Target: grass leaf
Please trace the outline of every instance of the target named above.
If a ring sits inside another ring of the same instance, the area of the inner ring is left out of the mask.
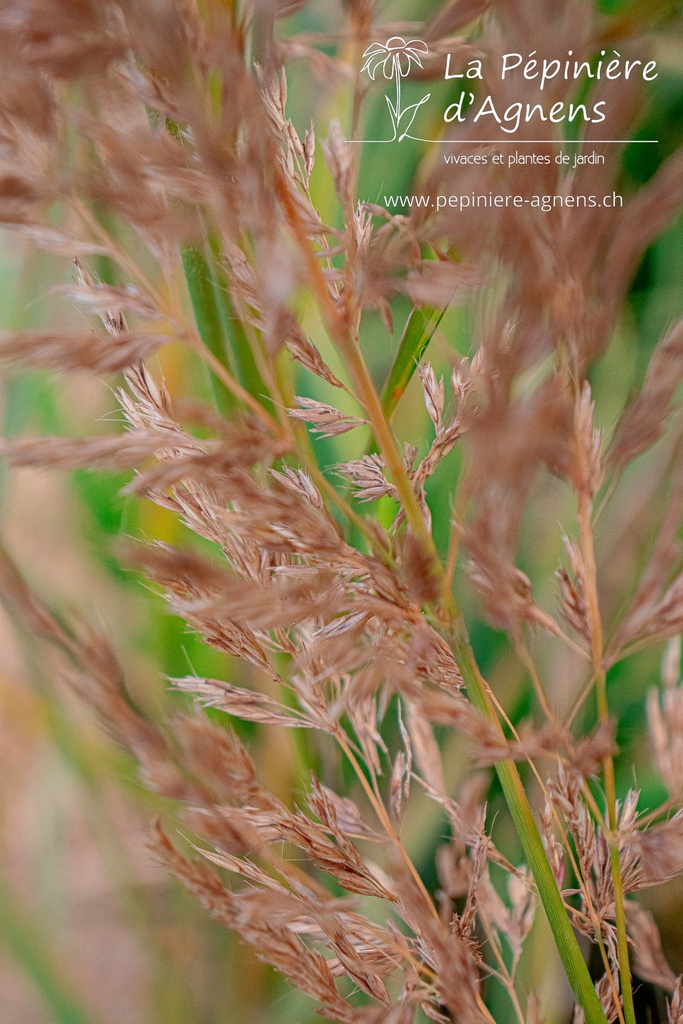
[[[585,1016],[586,1024],[607,1024],[607,1019],[596,992],[554,876],[516,766],[511,760],[496,763],[496,771],[530,869],[572,991]],[[464,678],[470,700],[490,721],[498,726],[498,721],[476,666],[474,656],[462,625],[450,642]]]
[[[381,394],[382,409],[387,419],[391,418],[445,312],[447,307],[424,307],[414,309],[408,319],[395,358]]]
[[[182,261],[198,332],[203,342],[213,355],[232,372],[224,337],[222,318],[216,293],[214,277],[202,252],[195,248],[188,247],[182,250]],[[212,385],[217,404],[221,412],[229,412],[235,408],[235,399],[220,381],[212,378]]]

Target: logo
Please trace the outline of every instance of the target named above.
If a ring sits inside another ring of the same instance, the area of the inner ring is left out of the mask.
[[[395,102],[387,94],[386,99],[392,124],[393,136],[389,139],[371,141],[402,141],[406,138],[415,138],[409,134],[419,108],[430,99],[431,93],[423,97],[419,102],[402,107],[402,80],[408,76],[413,65],[423,67],[421,58],[430,53],[427,44],[419,39],[406,40],[399,36],[391,36],[385,44],[373,43],[364,52],[365,61],[360,73],[366,72],[374,82],[379,70],[387,81],[393,81],[395,86]]]

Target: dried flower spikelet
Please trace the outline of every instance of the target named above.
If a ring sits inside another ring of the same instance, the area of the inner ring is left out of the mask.
[[[570,564],[572,576],[562,567],[555,573],[559,583],[560,597],[560,605],[563,616],[572,628],[590,644],[592,643],[592,622],[586,604],[584,594],[584,571],[583,560],[580,550],[574,541],[565,536],[563,540]]]
[[[604,475],[602,460],[603,432],[594,428],[595,403],[592,399],[590,384],[585,380],[575,409],[574,432],[574,455],[570,472],[573,485],[577,491],[592,499],[601,485]]]
[[[683,1024],[683,978],[679,977],[677,983],[675,991],[671,1000],[667,1002],[667,1024]]]
[[[433,369],[430,364],[419,364],[418,371],[423,391],[425,403],[429,416],[434,426],[438,429],[441,423],[444,409],[445,394],[443,378],[438,381]]]
[[[454,367],[452,371],[450,381],[453,394],[458,403],[464,402],[472,385],[470,377],[470,369],[469,362],[466,358],[462,358]]]
[[[539,625],[552,634],[557,634],[557,624],[535,601],[530,579],[523,571],[510,562],[501,558],[498,553],[479,543],[479,539],[471,529],[465,531],[470,559],[468,574],[484,600],[488,617],[496,627],[504,629],[515,636],[519,631],[522,622],[527,622]]]
[[[612,644],[612,657],[626,645],[647,639],[654,641],[679,636],[683,630],[683,573],[679,573],[674,579],[658,601],[657,594],[661,591],[662,575],[670,570],[671,551],[676,549],[672,546],[666,545],[667,550],[656,554],[632,603],[631,608],[618,631]],[[654,569],[660,570],[655,574]]]
[[[516,961],[521,957],[524,944],[533,924],[536,907],[536,900],[531,883],[525,871],[519,873],[511,874],[508,878],[508,894],[511,902],[510,925],[507,935]]]
[[[617,1018],[621,1009],[622,1003],[621,997],[619,993],[619,985],[618,978],[613,975],[605,974],[595,985],[595,989],[603,1009],[607,1018],[608,1024],[612,1024]]]
[[[683,811],[679,811],[671,818],[653,826],[642,832],[636,832],[628,837],[628,851],[631,857],[638,865],[637,884],[642,888],[656,885],[674,878],[683,872]]]
[[[656,637],[656,629],[664,629],[664,640],[667,634],[675,641],[678,634],[668,621],[658,618],[659,595],[663,584],[670,576],[671,566],[678,563],[680,555],[680,543],[677,537],[680,523],[680,505],[683,498],[683,466],[679,465],[675,472],[670,492],[668,509],[665,513],[650,557],[645,567],[629,608],[610,645],[609,663],[613,664],[623,650],[624,646],[640,637],[651,636]],[[662,670],[665,685],[676,685],[680,671],[680,656],[674,666],[673,648],[668,645],[665,649],[666,663]],[[667,681],[670,670],[675,675],[670,684]]]
[[[363,837],[372,838],[379,841],[380,837],[364,820],[358,806],[349,798],[341,797],[323,784],[313,775],[311,791],[307,799],[308,805],[321,822],[334,830],[339,829],[348,836],[358,838]]]
[[[295,322],[291,321],[285,334],[285,343],[292,356],[303,366],[312,373],[333,386],[339,388],[345,387],[323,360],[318,350]]]
[[[431,552],[425,549],[423,541],[408,528],[404,539],[402,563],[403,572],[407,587],[410,593],[421,606],[435,602],[439,596],[439,584],[438,565]]]
[[[271,470],[271,475],[285,486],[291,488],[297,493],[303,495],[312,506],[319,511],[324,510],[324,503],[320,492],[308,474],[303,470],[285,466],[282,471]]]
[[[220,709],[233,716],[243,720],[287,727],[312,727],[319,724],[293,710],[291,711],[274,699],[258,691],[239,688],[221,680],[203,679],[191,677],[168,679],[174,689],[193,695],[200,706]]]
[[[373,228],[372,217],[362,204],[358,203],[355,208],[353,217],[348,225],[350,234],[348,254],[350,262],[357,259],[362,266],[369,256]],[[356,272],[356,276],[360,278],[362,276]]]
[[[36,466],[65,469],[87,468],[92,469],[122,470],[135,467],[153,457],[179,457],[208,452],[217,453],[216,442],[206,441],[200,444],[188,437],[185,444],[179,435],[172,446],[173,439],[164,431],[143,428],[132,431],[128,434],[87,438],[72,438],[43,436],[0,439],[0,457],[6,457],[13,466]]]
[[[561,762],[557,772],[557,780],[550,788],[551,799],[556,807],[563,815],[574,837],[582,868],[585,878],[590,877],[597,852],[597,838],[594,824],[580,794],[580,780],[576,773],[567,771]]]
[[[629,899],[625,904],[627,927],[633,950],[633,970],[638,977],[669,992],[674,992],[676,987],[676,978],[663,953],[659,932],[653,915],[638,903]]]
[[[659,344],[651,360],[642,389],[623,414],[618,424],[608,454],[609,464],[621,470],[636,457],[649,449],[662,435],[683,371],[683,319],[679,319]]]
[[[431,725],[424,717],[415,706],[409,704],[407,722],[412,750],[421,775],[435,799],[443,798],[447,801],[441,754]]]
[[[309,182],[314,169],[315,163],[316,141],[314,122],[312,120],[310,126],[305,134],[303,147],[304,151],[304,166],[307,182]]]
[[[296,397],[299,409],[289,409],[288,413],[290,417],[303,420],[311,424],[314,433],[324,437],[331,437],[343,434],[360,425],[367,424],[367,420],[344,414],[335,408],[331,406],[306,397]]]
[[[169,343],[172,337],[171,330],[167,333],[161,327],[153,332],[117,333],[115,339],[102,337],[92,332],[50,331],[0,332],[0,359],[21,363],[24,367],[57,370],[62,373],[90,371],[94,373],[115,373],[130,367],[151,356],[162,346]]]
[[[81,263],[78,258],[74,256],[73,261],[76,269],[81,301],[90,305],[93,301],[101,287],[94,280]],[[108,332],[115,335],[122,333],[126,330],[125,318],[119,308],[113,312],[109,309],[101,308],[101,314],[102,322]],[[104,288],[106,294],[115,290]],[[100,303],[97,303],[97,311],[100,312]],[[154,313],[154,305],[150,303],[151,309]],[[108,307],[112,304],[108,302]]]
[[[680,671],[680,637],[676,637],[668,643],[663,662],[663,676],[667,687],[662,694],[656,689],[649,690],[647,702],[647,714],[651,745],[657,770],[665,783],[672,798],[679,799],[683,794],[683,685],[678,682]]]
[[[53,643],[67,645],[68,635],[63,626],[44,603],[30,588],[7,551],[0,544],[0,594],[4,605],[20,625],[36,637]]]
[[[179,854],[157,825],[151,846],[169,870],[196,895],[208,911],[219,921],[236,932],[257,951],[260,957],[275,967],[293,985],[320,1003],[327,1016],[343,1024],[354,1024],[357,1019],[354,1009],[338,994],[329,965],[318,950],[309,950],[299,937],[302,920],[310,920],[312,910],[318,910],[318,905],[308,896],[290,892],[253,864],[230,856],[216,855],[201,851],[207,859],[231,870],[246,872],[246,878],[261,884],[255,888],[234,892],[226,887],[214,872],[198,861],[190,862]],[[328,921],[333,913],[328,905]]]
[[[405,441],[403,460],[407,475],[412,479],[414,472],[413,467],[419,451],[417,446]]]
[[[355,204],[353,195],[355,170],[353,147],[347,144],[343,136],[341,125],[338,120],[330,122],[327,140],[322,143],[323,152],[334,182],[336,191],[344,210],[352,217]]]
[[[541,816],[541,830],[543,845],[558,886],[561,890],[565,873],[564,850],[562,845],[556,838],[553,826],[554,821],[551,802],[546,798]],[[546,787],[550,790],[550,782]]]
[[[390,806],[393,818],[399,826],[402,822],[405,805],[409,792],[410,768],[406,755],[403,751],[399,751],[395,758],[390,780]]]
[[[376,500],[385,496],[390,496],[399,501],[398,493],[393,484],[389,483],[384,473],[384,462],[381,456],[377,454],[363,456],[359,459],[348,462],[339,466],[339,472],[349,480],[356,489],[355,495],[358,500],[363,502]]]
[[[489,887],[488,878],[488,860],[489,838],[484,834],[480,834],[465,863],[469,871],[465,907],[454,923],[455,930],[462,938],[467,939],[473,935],[476,924],[476,919],[480,901],[486,906]]]
[[[615,986],[617,993],[619,992],[618,979],[615,975],[604,974],[594,985],[597,994],[601,1005],[609,1024],[613,1023],[619,1016],[614,994]],[[579,1004],[575,1004],[572,1019],[572,1024],[585,1024],[585,1014]],[[619,997],[619,1007],[621,1007],[621,997]]]

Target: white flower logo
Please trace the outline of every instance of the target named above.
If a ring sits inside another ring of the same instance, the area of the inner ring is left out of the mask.
[[[428,46],[421,40],[411,40],[407,42],[401,37],[395,36],[387,40],[386,44],[374,43],[366,49],[363,55],[367,60],[360,72],[367,71],[374,82],[379,67],[383,68],[384,78],[407,77],[413,63],[423,67],[420,55],[428,55]]]
[[[367,72],[373,82],[380,68],[385,79],[395,81],[396,89],[396,103],[392,103],[387,95],[386,99],[392,120],[394,135],[392,141],[399,137],[399,142],[407,137],[419,107],[428,100],[431,94],[427,94],[417,103],[401,108],[401,79],[408,76],[413,65],[423,67],[421,58],[430,53],[427,44],[419,39],[406,40],[398,35],[388,38],[385,44],[373,43],[364,52],[365,61],[360,73]],[[401,122],[405,122],[400,137],[398,133]]]

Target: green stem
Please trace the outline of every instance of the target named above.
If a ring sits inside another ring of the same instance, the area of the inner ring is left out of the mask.
[[[513,761],[502,761],[495,766],[530,869],[532,873],[572,990],[585,1015],[587,1024],[606,1024],[606,1017],[594,988],[585,962],[564,906],[563,900],[550,866],[517,769]],[[424,544],[425,551],[436,556],[431,536],[427,530],[395,443],[382,412],[376,393],[360,355],[352,346],[347,346],[347,359],[350,355],[350,369],[361,400],[368,414],[379,446],[402,500],[411,527]],[[455,624],[453,648],[472,702],[505,737],[486,691],[486,686],[479,673],[462,618],[453,600],[451,608],[451,617]]]
[[[531,871],[571,988],[585,1015],[586,1024],[606,1024],[607,1019],[599,1000],[565,908],[563,900],[548,859],[516,766],[512,760],[497,762],[495,767],[529,867]],[[486,685],[479,672],[465,630],[462,618],[457,614],[454,634],[450,640],[471,701],[504,736],[502,728],[491,704]]]
[[[565,909],[561,895],[548,860],[516,767],[512,761],[502,761],[495,766],[530,869],[532,873],[572,990],[585,1015],[586,1024],[607,1024],[606,1017],[594,988],[585,962]],[[344,354],[360,399],[370,419],[377,442],[393,481],[398,490],[410,525],[433,564],[440,569],[432,537],[427,529],[391,432],[384,418],[379,401],[360,354],[352,344],[347,343]],[[461,615],[452,600],[450,616],[455,625],[453,648],[472,702],[504,735],[478,670]]]

